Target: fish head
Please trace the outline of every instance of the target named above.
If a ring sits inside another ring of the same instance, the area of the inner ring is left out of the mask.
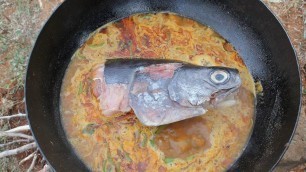
[[[170,98],[178,103],[182,106],[189,107],[202,106],[206,107],[210,105],[215,105],[237,92],[238,89],[241,85],[241,81],[238,69],[236,69],[221,67],[188,67],[183,67],[178,71],[176,73],[173,79],[170,83],[168,87]]]

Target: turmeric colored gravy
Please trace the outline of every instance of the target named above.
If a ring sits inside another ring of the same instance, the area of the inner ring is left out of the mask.
[[[236,51],[226,40],[210,28],[194,21],[171,13],[157,13],[155,14],[137,14],[121,20],[107,24],[98,29],[92,34],[84,45],[79,48],[73,56],[64,78],[61,93],[61,117],[65,132],[73,148],[86,165],[93,171],[225,171],[236,160],[243,150],[247,142],[253,126],[254,110],[254,81],[248,70]],[[238,93],[235,97],[236,105],[229,107],[220,107],[210,110],[202,116],[159,127],[149,127],[142,125],[131,111],[126,114],[118,114],[107,117],[99,107],[99,102],[93,95],[91,88],[93,79],[88,74],[95,67],[104,63],[107,58],[143,58],[172,59],[205,66],[223,66],[239,69],[242,85]]]

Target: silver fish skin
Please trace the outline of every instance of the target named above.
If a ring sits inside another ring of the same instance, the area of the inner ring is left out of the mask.
[[[121,93],[119,98],[116,97],[116,91],[108,92],[108,97],[123,101],[127,106],[130,106],[141,123],[147,126],[158,126],[167,124],[198,116],[205,114],[209,108],[214,107],[216,104],[221,103],[229,97],[235,94],[241,85],[241,80],[237,69],[221,67],[206,67],[193,65],[182,62],[170,60],[128,59],[118,59],[114,60],[110,60],[105,63],[103,76],[100,76],[105,82],[104,88],[124,88],[126,89],[117,91]],[[100,109],[107,111],[111,104],[123,104],[119,103],[113,103],[108,99],[107,106]],[[128,107],[121,108],[111,107],[111,110],[115,112],[124,109],[128,110]],[[100,97],[100,101],[106,101],[105,99]],[[105,102],[100,102],[101,105],[105,105]],[[128,100],[124,99],[128,96]]]
[[[129,96],[130,100],[129,101],[131,106],[140,122],[147,126],[157,126],[166,124],[194,117],[205,113],[207,111],[202,107],[184,107],[179,104],[171,99],[169,95],[168,87],[172,79],[169,74],[169,77],[157,78],[147,73],[142,72],[142,69],[136,72]],[[178,64],[167,64],[174,66]],[[164,73],[164,71],[159,71],[160,73]],[[154,66],[150,66],[146,68],[150,68]]]
[[[182,106],[189,107],[200,106],[204,106],[208,103],[213,104],[220,102],[225,98],[236,91],[241,85],[241,81],[238,70],[234,69],[218,67],[198,67],[184,66],[177,70],[168,87],[169,95],[172,100],[178,102]],[[219,71],[225,72],[223,73],[230,77],[223,82],[217,83],[212,79],[212,74]]]

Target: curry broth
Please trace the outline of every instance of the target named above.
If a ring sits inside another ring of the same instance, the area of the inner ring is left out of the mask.
[[[83,46],[79,48],[73,56],[64,78],[61,93],[61,117],[65,132],[72,146],[83,161],[93,171],[175,171],[179,170],[190,171],[224,171],[234,162],[244,149],[253,126],[254,110],[254,81],[248,70],[236,51],[225,39],[208,27],[186,18],[170,13],[158,13],[156,14],[137,14],[101,27],[94,32]],[[148,127],[141,124],[132,112],[105,117],[99,107],[99,102],[92,94],[90,89],[93,79],[88,75],[93,68],[111,58],[152,58],[173,59],[204,66],[224,66],[238,69],[242,80],[242,85],[236,97],[237,102],[236,106],[219,108],[208,111],[205,115],[160,127]]]

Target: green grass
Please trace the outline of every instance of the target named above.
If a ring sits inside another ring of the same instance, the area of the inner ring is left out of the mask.
[[[32,47],[42,25],[41,24],[45,22],[47,16],[51,13],[50,4],[58,5],[58,3],[47,1],[42,2],[50,6],[46,8],[41,9],[37,0],[33,1],[25,0],[0,0],[0,116],[5,115],[10,115],[11,110],[16,104],[21,103],[16,101],[16,93],[24,88],[24,83],[27,63]],[[15,157],[0,158],[0,172],[5,172],[10,171],[14,172],[25,171],[24,167],[18,167],[18,159]],[[9,128],[9,123],[0,121],[0,130],[5,130]],[[0,144],[6,143],[8,140],[4,137],[0,137]],[[6,149],[11,149],[17,147],[18,145],[13,146],[15,147],[0,148],[0,152]],[[18,121],[13,122],[18,124]],[[18,109],[22,111],[24,109]]]
[[[30,49],[30,46],[17,46],[15,50],[12,55],[12,59],[10,61],[11,69],[14,74],[14,78],[11,80],[16,81],[17,81],[17,86],[23,86],[24,84],[24,79],[26,68],[27,61],[27,57],[29,53]]]
[[[0,3],[0,31],[6,32],[4,34],[0,34],[0,54],[7,54],[0,59],[0,65],[3,64],[9,63],[9,69],[10,75],[8,76],[10,83],[0,84],[0,88],[7,88],[7,84],[14,83],[18,89],[23,86],[24,82],[27,60],[28,60],[33,43],[38,33],[37,28],[34,27],[36,19],[39,23],[39,14],[40,8],[36,5],[30,4],[30,1],[26,0],[13,0],[6,3]],[[7,13],[7,11],[12,11],[12,13]]]
[[[31,1],[25,0],[14,0],[6,1],[0,0],[0,64],[0,79],[0,88],[8,91],[3,97],[0,97],[0,101],[5,102],[0,105],[0,116],[4,115],[8,115],[9,110],[16,104],[19,103],[14,100],[14,95],[18,90],[23,89],[27,60],[28,60],[33,41],[38,33],[35,27],[33,27],[36,21],[34,20],[39,20],[39,11],[36,6],[30,5]],[[0,172],[6,172],[8,171],[13,172],[25,171],[19,167],[17,158],[13,156],[9,157],[3,158],[0,159]],[[0,122],[0,130],[5,130],[9,128],[8,122]],[[6,143],[8,140],[4,137],[0,137],[0,144]],[[5,147],[0,149],[0,151],[13,148],[15,147]]]
[[[0,171],[3,172],[20,172],[22,171],[18,165],[18,161],[16,157],[6,157],[1,159],[0,160]]]

